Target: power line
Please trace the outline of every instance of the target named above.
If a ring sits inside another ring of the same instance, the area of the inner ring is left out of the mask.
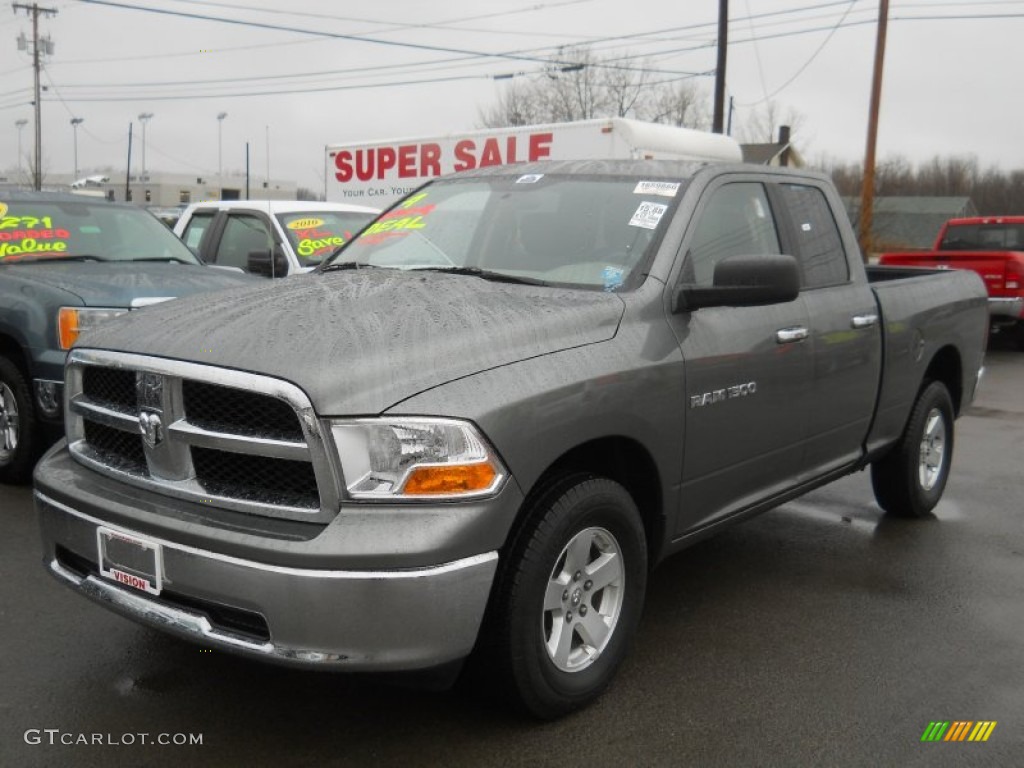
[[[804,64],[784,83],[769,95],[765,89],[764,98],[756,102],[738,104],[742,107],[748,107],[755,106],[768,101],[776,96],[798,78],[810,65],[817,57],[830,41],[838,29],[842,26],[857,0],[851,0],[846,10],[837,22],[835,26],[830,30],[823,41]],[[763,76],[762,78],[762,86],[764,85]]]

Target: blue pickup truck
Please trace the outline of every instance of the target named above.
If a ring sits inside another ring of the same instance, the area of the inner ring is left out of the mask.
[[[511,700],[538,717],[556,717],[594,700],[621,664],[640,621],[649,567],[704,537],[852,472],[870,467],[877,501],[890,514],[925,518],[943,494],[952,461],[955,418],[972,403],[981,373],[988,318],[986,288],[974,272],[866,269],[836,191],[823,175],[754,166],[694,165],[661,161],[582,161],[485,168],[433,181],[377,218],[314,274],[155,307],[99,329],[72,349],[66,366],[67,440],[41,460],[34,478],[47,570],[70,589],[126,616],[212,647],[277,663],[337,670],[451,670],[471,653]]]
[[[139,208],[76,195],[8,190],[0,193],[0,483],[25,482],[42,450],[63,433],[63,365],[68,350],[79,334],[121,314],[168,299],[249,282],[252,278],[237,272],[207,267],[151,214]]]

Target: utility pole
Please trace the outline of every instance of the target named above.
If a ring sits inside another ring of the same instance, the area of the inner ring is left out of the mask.
[[[15,124],[18,130],[18,162],[17,160],[18,175],[19,181],[22,177],[22,163],[23,159],[22,152],[22,130],[28,122],[28,120],[24,118],[20,118],[15,121]]]
[[[74,181],[78,181],[78,162],[77,139],[77,129],[80,124],[84,122],[84,118],[79,118],[75,117],[70,120],[70,123],[73,129],[74,139]]]
[[[880,0],[879,14],[870,107],[859,224],[859,241],[863,259],[867,263],[872,242],[873,205],[874,199],[874,181],[878,127],[889,4],[888,0]]]
[[[714,110],[712,132],[720,134],[724,132],[724,115],[726,80],[726,68],[728,37],[728,0],[719,0],[719,12],[717,48],[717,61],[715,81]]]
[[[36,191],[40,190],[42,179],[41,118],[41,93],[40,82],[41,54],[40,45],[43,45],[46,53],[53,54],[53,43],[48,37],[43,40],[39,38],[39,15],[53,16],[57,14],[57,9],[41,8],[35,2],[31,6],[18,3],[12,3],[13,11],[24,10],[32,17],[33,32],[32,36],[33,54],[34,82],[35,132],[35,163],[33,184]]]

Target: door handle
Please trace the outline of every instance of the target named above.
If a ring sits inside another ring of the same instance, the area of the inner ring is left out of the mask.
[[[808,329],[804,327],[792,327],[778,330],[776,334],[777,343],[781,344],[785,344],[803,341],[808,337]]]
[[[851,324],[854,329],[861,329],[871,327],[875,325],[879,319],[877,314],[867,314],[863,315],[856,315],[851,318]]]

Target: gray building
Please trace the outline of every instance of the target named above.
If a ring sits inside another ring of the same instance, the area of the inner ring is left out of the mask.
[[[875,197],[873,207],[872,241],[878,250],[931,250],[941,227],[948,219],[977,216],[978,211],[970,197],[941,197],[891,196],[893,197]],[[844,197],[843,202],[851,222],[857,227],[860,213],[860,198]]]
[[[73,191],[120,202],[129,201],[142,206],[173,208],[199,201],[247,199],[246,180],[245,175],[188,174],[147,171],[144,178],[141,174],[131,174],[126,183],[125,174],[121,172],[86,173],[76,178],[70,174],[45,174],[44,188],[56,191]],[[295,200],[297,193],[297,183],[293,181],[250,177],[248,197],[253,199]]]

